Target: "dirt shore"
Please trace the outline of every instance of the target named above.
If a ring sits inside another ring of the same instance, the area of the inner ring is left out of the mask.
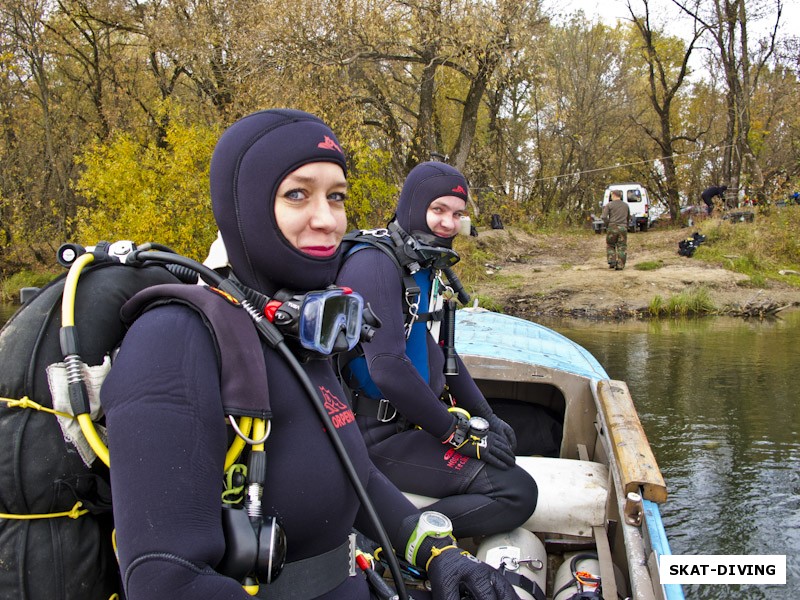
[[[526,318],[538,316],[568,316],[601,319],[647,317],[650,303],[656,295],[665,300],[703,285],[709,297],[720,313],[744,316],[762,316],[789,306],[800,306],[800,288],[773,281],[762,287],[754,287],[747,276],[707,263],[694,257],[688,258],[678,255],[678,242],[690,236],[694,229],[652,229],[648,232],[628,234],[628,264],[623,271],[609,270],[605,255],[605,236],[591,233],[528,234],[518,229],[480,231],[477,244],[490,243],[497,254],[495,237],[503,239],[496,263],[485,265],[489,278],[477,286],[476,293],[496,299],[503,307],[504,312]],[[663,265],[655,270],[637,270],[636,264],[654,261]]]

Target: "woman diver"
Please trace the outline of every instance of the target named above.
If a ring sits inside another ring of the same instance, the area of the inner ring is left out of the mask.
[[[231,428],[225,425],[220,348],[200,313],[180,303],[163,303],[147,309],[132,323],[101,392],[108,433],[117,548],[127,600],[240,599],[251,597],[239,578],[225,572],[235,541],[228,535],[221,514],[222,475]],[[345,156],[334,133],[318,118],[296,110],[265,110],[242,118],[224,132],[213,151],[210,175],[213,210],[236,285],[250,294],[272,298],[283,289],[297,297],[313,290],[325,290],[333,283],[341,260],[340,243],[346,227],[345,204],[347,189]],[[354,527],[372,538],[375,531],[296,372],[270,345],[262,342],[259,354],[263,354],[272,419],[264,445],[263,494],[260,499],[264,514],[273,516],[286,536],[285,565],[278,577],[261,577],[256,597],[367,600],[372,596],[366,578],[349,574],[348,537]],[[301,368],[316,389],[397,554],[427,572],[435,598],[457,600],[464,589],[482,600],[510,600],[516,596],[502,574],[458,549],[436,513],[419,513],[373,465],[330,361],[331,344],[314,337],[303,349]]]

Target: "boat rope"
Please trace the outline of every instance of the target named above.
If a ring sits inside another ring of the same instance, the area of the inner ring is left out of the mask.
[[[75,419],[74,415],[53,409],[42,405],[32,400],[28,396],[24,396],[19,399],[15,399],[0,397],[0,401],[5,402],[9,408],[26,408],[48,413],[67,418]]]
[[[29,520],[53,518],[66,517],[76,519],[90,511],[86,509],[81,509],[82,503],[81,501],[77,501],[73,507],[68,511],[53,513],[27,514],[20,515],[14,514],[0,513],[0,519]]]

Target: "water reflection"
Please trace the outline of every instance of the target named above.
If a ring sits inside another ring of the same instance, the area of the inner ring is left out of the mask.
[[[0,326],[4,325],[13,313],[18,307],[17,305],[2,303],[0,303]]]
[[[694,586],[686,588],[688,598],[713,599],[741,598],[750,599],[795,598],[800,577],[800,415],[795,380],[800,364],[800,311],[793,311],[772,322],[754,322],[726,318],[638,323],[595,323],[571,321],[545,323],[583,345],[604,365],[610,376],[627,382],[669,488],[670,497],[662,512],[674,554],[785,554],[787,558],[787,586]]]

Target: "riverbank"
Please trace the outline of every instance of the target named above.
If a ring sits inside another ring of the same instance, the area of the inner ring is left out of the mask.
[[[484,272],[469,285],[472,292],[491,308],[528,319],[544,316],[574,317],[594,319],[650,318],[658,308],[674,307],[677,314],[684,308],[690,313],[761,317],[777,313],[786,308],[800,305],[800,274],[775,275],[776,279],[759,277],[757,286],[752,277],[698,257],[701,252],[690,258],[678,254],[678,243],[704,228],[657,228],[628,235],[628,264],[623,271],[610,270],[606,262],[605,235],[595,235],[591,230],[569,230],[562,233],[531,233],[515,228],[482,231],[473,243],[478,257],[493,257],[481,265]],[[738,257],[730,254],[727,259],[731,266]],[[733,227],[748,227],[747,222]]]

